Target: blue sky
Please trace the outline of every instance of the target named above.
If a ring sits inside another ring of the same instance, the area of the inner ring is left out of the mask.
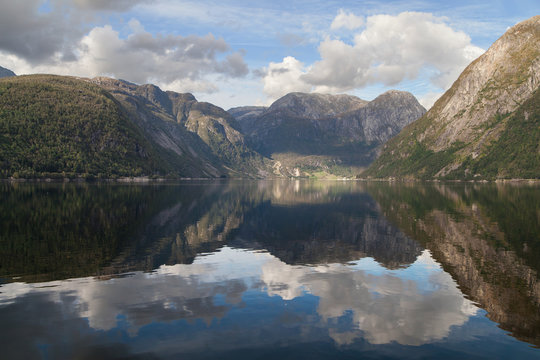
[[[194,93],[199,100],[209,101],[225,108],[244,105],[266,105],[289,91],[348,93],[369,100],[389,89],[409,90],[427,107],[450,86],[467,64],[482,53],[511,26],[540,13],[539,1],[309,1],[254,1],[100,0],[0,0],[0,65],[21,74],[32,73],[52,73],[81,76],[110,76],[138,83],[152,82],[167,90]]]

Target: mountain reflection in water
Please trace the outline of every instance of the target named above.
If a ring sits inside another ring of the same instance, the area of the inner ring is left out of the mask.
[[[538,350],[507,335],[539,345],[539,297],[536,256],[530,256],[537,248],[540,212],[537,187],[410,185],[353,182],[241,181],[151,185],[97,185],[1,184],[0,274],[5,282],[0,288],[0,343],[7,358],[154,358],[277,357],[348,358],[366,354],[373,358],[539,357]],[[516,219],[502,219],[498,206],[512,207],[521,205]],[[506,224],[522,225],[526,230],[512,231]]]

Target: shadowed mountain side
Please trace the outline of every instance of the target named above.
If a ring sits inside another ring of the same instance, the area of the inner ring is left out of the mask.
[[[125,109],[112,95],[96,85],[83,80],[71,77],[47,75],[27,75],[0,79],[0,177],[30,178],[35,177],[85,177],[152,176],[211,176],[211,172],[204,169],[203,162],[186,152],[174,153],[163,148],[146,135],[141,123],[133,120]]]
[[[432,255],[457,282],[464,293],[488,312],[487,316],[520,339],[540,346],[540,290],[538,253],[540,245],[537,235],[540,230],[538,215],[540,202],[538,188],[525,186],[427,186],[378,183],[368,185],[368,191],[380,205],[384,215],[406,233],[431,251]]]

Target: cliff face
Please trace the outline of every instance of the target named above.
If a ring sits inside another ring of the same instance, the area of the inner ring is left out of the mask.
[[[243,129],[251,146],[262,154],[276,160],[275,173],[295,176],[310,175],[319,171],[346,175],[353,169],[358,169],[371,163],[376,155],[377,147],[399,132],[406,125],[420,117],[426,111],[411,94],[397,91],[390,91],[369,102],[350,95],[336,95],[292,93],[279,99],[259,115],[244,122]]]
[[[211,176],[218,176],[222,174],[228,174],[236,176],[266,176],[267,165],[265,160],[258,154],[247,147],[243,135],[240,131],[240,126],[232,116],[222,109],[209,103],[198,102],[192,94],[181,94],[169,91],[165,92],[152,84],[140,85],[131,84],[125,81],[106,78],[95,78],[90,80],[108,91],[128,109],[130,114],[159,145],[179,155],[186,153],[198,158]]]
[[[525,163],[534,162],[519,169],[507,170],[512,161],[504,156],[508,152],[521,156],[517,149],[520,145],[515,135],[523,135],[525,142],[537,143],[540,138],[537,127],[540,117],[537,92],[540,82],[540,16],[536,16],[511,28],[490,47],[488,51],[468,66],[453,85],[422,118],[407,127],[394,139],[385,146],[382,155],[364,175],[379,177],[391,176],[431,178],[435,177],[468,178],[521,177],[524,168],[540,168],[540,160],[537,155]],[[498,161],[498,170],[490,169],[488,163]],[[526,176],[539,177],[540,173],[524,171]],[[536,155],[537,149],[533,147],[524,153]],[[521,134],[513,134],[516,125]],[[492,157],[490,162],[485,157]]]
[[[383,144],[400,132],[402,128],[417,119],[425,113],[425,109],[421,106],[413,95],[407,92],[392,90],[381,95],[361,108],[356,110],[341,114],[333,121],[333,131],[339,136],[343,138],[348,138],[369,143]]]

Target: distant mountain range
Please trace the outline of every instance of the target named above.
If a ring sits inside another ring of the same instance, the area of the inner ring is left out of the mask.
[[[514,178],[540,178],[540,15],[513,26],[490,47],[488,51],[468,66],[453,85],[422,118],[408,126],[398,135],[385,145],[381,155],[362,176],[434,179],[481,179]]]
[[[350,176],[374,160],[378,146],[397,134],[406,125],[417,119],[426,111],[410,93],[395,91],[389,91],[370,102],[348,95],[339,95],[292,93],[288,94],[274,102],[269,108],[236,108],[229,110],[242,125],[243,130],[252,148],[275,161],[275,173],[287,176],[304,176],[336,174]]]
[[[92,79],[49,75],[17,76],[6,68],[0,70],[0,121],[0,177],[68,177],[101,178],[143,176],[164,177],[246,177],[250,178],[359,176],[371,178],[462,179],[540,178],[540,45],[540,16],[536,16],[511,28],[483,55],[467,67],[454,84],[427,113],[411,93],[391,90],[369,102],[349,95],[289,93],[268,107],[239,107],[226,111],[212,104],[197,101],[193,95],[160,90],[155,84],[137,85],[126,81],[100,77]]]
[[[375,157],[376,148],[425,111],[411,94],[393,91],[382,95],[370,103],[353,96],[291,93],[278,100],[268,108],[254,107],[232,109],[228,112],[211,104],[197,101],[193,95],[164,91],[152,84],[138,85],[126,81],[101,77],[90,79],[50,75],[29,75],[0,79],[0,175],[5,178],[64,177],[105,178],[141,176],[173,177],[228,177],[261,178],[291,176],[326,176],[334,174],[352,176]]]

